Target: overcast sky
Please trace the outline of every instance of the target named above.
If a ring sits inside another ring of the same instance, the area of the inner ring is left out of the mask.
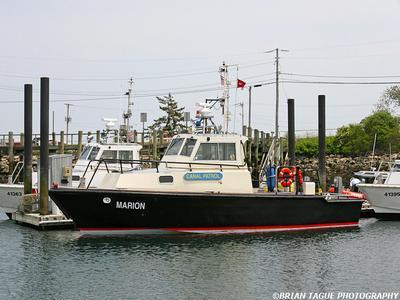
[[[42,0],[35,1],[1,0],[0,5],[0,113],[0,133],[23,131],[23,84],[31,82],[34,86],[34,100],[39,101],[40,76],[50,76],[50,113],[55,110],[55,131],[65,130],[65,103],[73,103],[71,131],[103,129],[102,117],[121,118],[122,111],[126,108],[127,99],[123,95],[127,90],[129,77],[134,77],[134,126],[140,130],[139,112],[147,112],[149,121],[161,115],[155,95],[172,93],[180,105],[193,116],[196,102],[220,96],[218,67],[224,62],[237,66],[229,69],[230,80],[234,85],[236,76],[250,84],[273,81],[274,54],[264,52],[278,47],[290,51],[281,53],[280,72],[302,75],[281,75],[282,80],[356,82],[400,81],[400,2],[396,0],[373,1],[369,0],[346,0],[324,1],[316,0],[242,1],[190,0],[146,1],[121,0],[105,1],[95,0],[66,1]],[[296,130],[308,130],[317,129],[317,99],[319,94],[326,94],[327,128],[333,129],[346,124],[358,122],[372,112],[376,103],[387,85],[338,85],[294,83],[283,82],[280,89],[280,129],[287,130],[286,98],[295,98]],[[253,90],[253,127],[268,132],[274,130],[275,98],[275,85],[267,85]],[[248,111],[248,91],[231,89],[231,111],[236,103],[245,102],[246,124]],[[39,103],[34,103],[34,131],[39,132]],[[238,108],[235,125],[237,131],[242,126]],[[312,77],[304,75],[333,76],[339,77]],[[217,122],[221,112],[216,110]],[[235,118],[232,114],[231,129]]]

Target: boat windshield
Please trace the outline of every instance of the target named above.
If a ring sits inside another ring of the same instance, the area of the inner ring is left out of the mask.
[[[180,155],[184,156],[188,156],[190,157],[192,153],[197,140],[192,138],[188,138],[185,143],[180,153]]]
[[[98,147],[93,147],[93,148],[89,155],[87,159],[90,160],[95,160],[100,148]]]
[[[172,140],[166,151],[165,156],[170,155],[178,155],[179,151],[180,150],[184,140],[184,138],[176,138]]]
[[[79,158],[79,159],[86,160],[92,148],[91,146],[86,146],[83,150]]]

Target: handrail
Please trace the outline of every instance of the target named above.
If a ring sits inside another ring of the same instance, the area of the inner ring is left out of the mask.
[[[11,175],[12,183],[14,184],[19,176],[23,168],[24,163],[22,161],[18,161]],[[17,174],[14,173],[18,172],[17,173]]]
[[[98,163],[96,167],[86,188],[89,189],[91,183],[98,170],[100,165],[103,163],[106,165],[107,170],[108,170],[107,166],[107,162],[119,162],[121,173],[123,173],[122,164],[136,164],[140,165],[144,163],[154,163],[158,174],[159,172],[159,165],[164,163],[167,167],[169,164],[188,165],[189,170],[192,171],[192,165],[217,166],[223,172],[223,166],[228,167],[233,167],[242,168],[246,166],[246,164],[239,165],[231,164],[212,163],[192,162],[180,162],[153,160],[133,160],[111,159],[100,159],[98,160],[90,160],[88,164],[82,177],[85,177],[89,166],[92,162],[97,161]]]

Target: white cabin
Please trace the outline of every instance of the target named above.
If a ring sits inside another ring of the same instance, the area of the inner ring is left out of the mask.
[[[140,145],[135,143],[127,144],[110,144],[88,143],[84,148],[80,156],[73,169],[72,180],[72,186],[77,188],[86,169],[86,173],[85,177],[87,181],[91,177],[97,165],[99,160],[106,160],[110,162],[106,165],[100,165],[96,175],[92,184],[93,186],[97,185],[100,180],[101,182],[101,177],[104,173],[109,171],[112,172],[119,171],[122,165],[123,173],[138,168],[140,164],[125,163],[121,164],[116,161],[121,160],[131,161],[140,159],[140,151],[143,147]]]
[[[159,191],[229,193],[252,193],[251,175],[245,162],[244,144],[247,138],[242,136],[231,134],[181,134],[175,136],[171,141],[161,161],[157,162],[157,168],[140,170],[128,173],[119,174],[113,173],[105,174],[99,187],[123,190],[146,191]]]

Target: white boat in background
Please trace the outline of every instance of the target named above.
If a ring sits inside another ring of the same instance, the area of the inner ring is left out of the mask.
[[[123,161],[140,161],[140,151],[143,147],[141,145],[134,143],[114,144],[110,143],[105,144],[97,143],[90,143],[86,145],[81,154],[73,169],[72,176],[72,187],[78,187],[80,183],[84,184],[85,179],[91,178],[98,164],[99,159],[109,162],[100,166],[99,165],[96,175],[91,183],[92,186],[97,186],[102,180],[104,174],[111,172],[124,172],[124,173],[141,168],[141,164],[123,163]]]
[[[358,184],[358,187],[362,193],[364,193],[368,201],[371,205],[375,212],[375,217],[382,219],[400,219],[400,160],[396,160],[390,164],[390,170],[387,176],[386,180],[381,179],[381,181],[378,177],[371,183],[362,183]],[[381,169],[382,163],[378,170],[378,176],[380,175],[379,171],[380,167]]]
[[[120,163],[117,161],[125,160],[138,161],[140,158],[141,145],[134,143],[114,143],[110,142],[109,134],[99,143],[88,143],[84,148],[72,171],[72,180],[70,186],[77,187],[87,179],[91,179],[99,160],[107,160],[108,164],[103,164],[98,169],[90,185],[95,186],[102,181],[104,174],[111,172],[127,172],[141,168],[141,165],[129,163]],[[23,168],[22,162],[16,166],[11,180],[6,184],[0,184],[0,212],[5,212],[10,219],[13,212],[16,212],[21,203],[24,187],[23,182],[18,182],[19,174]],[[38,175],[36,168],[32,174],[32,179],[33,193],[37,191]]]

